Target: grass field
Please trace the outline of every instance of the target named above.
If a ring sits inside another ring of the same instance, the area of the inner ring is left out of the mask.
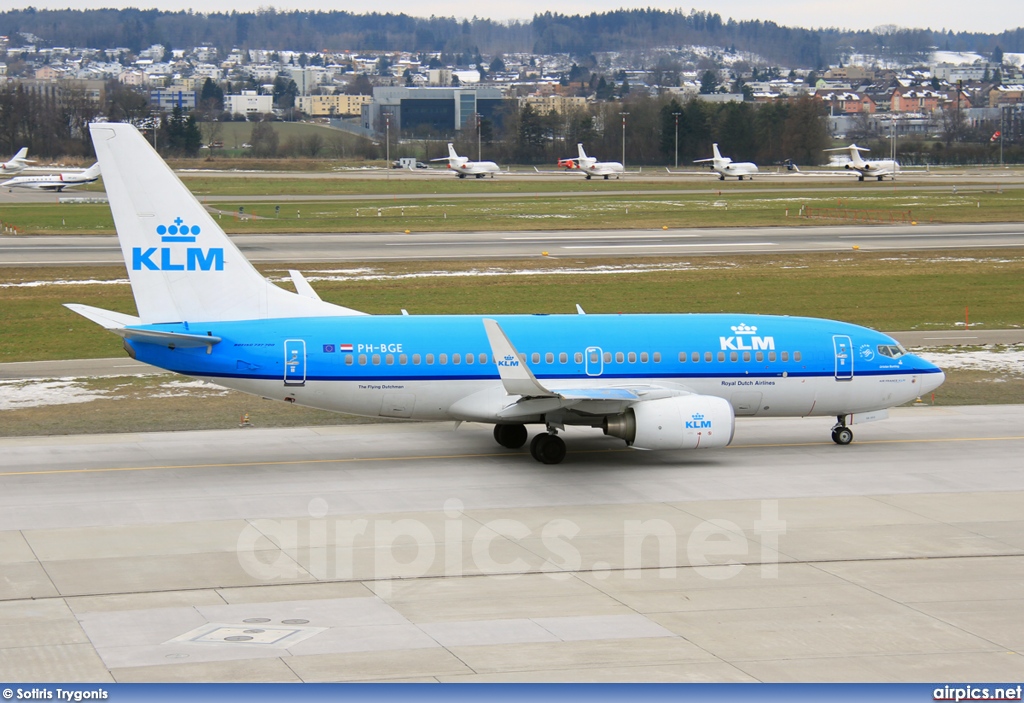
[[[886,330],[956,328],[969,306],[971,323],[993,329],[1024,326],[1024,253],[1014,251],[959,251],[954,254],[891,254],[859,252],[770,256],[728,256],[616,261],[634,272],[617,272],[605,261],[539,259],[486,265],[411,262],[373,266],[373,274],[384,279],[367,280],[365,269],[346,271],[343,265],[320,265],[302,269],[324,299],[375,314],[396,314],[404,307],[414,314],[571,313],[578,302],[590,313],[643,312],[738,312],[829,317]],[[0,330],[0,362],[119,356],[120,339],[62,307],[61,303],[76,302],[134,314],[134,304],[123,267],[0,268]],[[267,265],[260,269],[276,281],[286,277],[286,265]]]
[[[992,189],[959,193],[875,188],[851,195],[826,190],[760,193],[729,190],[669,195],[624,195],[609,189],[600,196],[568,197],[542,191],[521,197],[446,198],[450,181],[434,181],[440,191],[436,198],[408,200],[364,192],[367,200],[293,202],[269,194],[264,201],[218,201],[208,205],[224,230],[232,233],[459,231],[566,229],[636,229],[641,228],[794,226],[828,224],[831,220],[798,217],[802,207],[859,213],[908,214],[918,223],[969,223],[1018,221],[1024,210],[1024,189]],[[0,220],[20,234],[114,234],[113,222],[107,204],[56,203],[17,203],[4,205]],[[351,187],[349,181],[291,180],[277,184],[277,196],[289,191],[326,193]],[[243,187],[232,179],[203,179],[219,194]],[[404,186],[392,193],[421,192],[425,182],[397,181]],[[247,181],[249,191],[275,187],[274,181],[255,179]],[[244,208],[245,218],[236,217],[240,207]]]

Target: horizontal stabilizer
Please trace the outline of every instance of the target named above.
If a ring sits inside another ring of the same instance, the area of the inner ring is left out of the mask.
[[[184,348],[209,347],[222,341],[220,337],[211,335],[203,335],[128,328],[112,331],[126,339],[144,343],[164,345],[174,348]]]
[[[316,292],[305,278],[299,270],[289,270],[289,274],[297,293],[304,297],[316,300],[322,300]]]
[[[117,330],[129,326],[142,324],[140,318],[133,316],[86,305],[78,304],[64,304],[65,307],[108,330]]]

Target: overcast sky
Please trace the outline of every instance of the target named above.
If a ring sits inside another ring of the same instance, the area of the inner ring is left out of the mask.
[[[279,0],[275,2],[255,2],[244,0],[162,0],[158,3],[120,0],[36,0],[11,6],[57,9],[72,6],[76,9],[111,7],[158,7],[163,10],[193,9],[208,12],[237,10],[248,11],[271,5],[280,10],[345,10],[357,13],[374,11],[400,13],[418,16],[486,17],[497,20],[528,19],[534,14],[550,10],[568,14],[600,12],[628,7],[681,8],[686,12],[692,8],[717,12],[725,19],[760,19],[790,26],[871,29],[884,25],[959,31],[998,32],[1024,26],[1024,2],[1017,0],[856,0],[842,3],[817,0],[790,0],[780,3],[771,3],[760,0],[718,0],[701,5],[682,5],[660,0],[655,0],[625,4],[620,0],[520,0],[514,3],[503,0],[430,0],[378,0],[372,3],[331,0]]]

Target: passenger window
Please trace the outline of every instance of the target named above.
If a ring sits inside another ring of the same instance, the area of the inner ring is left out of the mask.
[[[787,351],[783,351],[781,354],[781,361],[786,362],[788,362],[789,358],[787,357],[789,356]]]
[[[433,365],[434,363],[434,356],[432,353],[428,353],[427,355],[426,353],[425,360],[427,365]]]
[[[679,355],[679,362],[681,363],[685,363],[687,359],[687,355],[688,356],[686,352],[680,352]]]
[[[345,364],[348,366],[352,366],[354,362],[354,358],[353,355],[349,354],[345,356]]]
[[[568,363],[568,357],[567,353],[563,352],[559,354],[559,362],[560,364],[564,364]]]
[[[539,364],[540,362],[540,355],[538,352],[534,352],[533,354],[532,352],[531,360],[533,364]]]
[[[616,352],[615,355],[615,359],[616,363],[623,363],[625,358],[623,353],[621,352]]]
[[[724,362],[725,360],[725,355],[724,351],[719,351],[718,354],[717,358],[718,362]]]
[[[421,361],[421,357],[420,354],[413,354],[412,359],[413,366],[414,365],[420,365]]]
[[[594,364],[598,363],[600,359],[599,355],[597,351],[591,351],[590,354],[590,363]]]
[[[394,363],[394,355],[392,354],[387,354],[385,357],[385,363],[388,365],[393,365]]]
[[[583,354],[580,352],[576,352],[574,355],[574,359],[575,363],[579,364],[583,362]]]
[[[612,360],[612,356],[610,352],[605,352],[604,355],[604,363],[609,364],[610,364]]]
[[[381,361],[381,358],[379,354],[375,354],[371,356],[372,361],[372,365],[380,365]]]
[[[660,352],[654,352],[653,355],[653,360],[656,364],[661,362],[661,356]]]
[[[480,364],[486,364],[488,359],[488,355],[484,353],[480,353],[478,358]]]
[[[743,360],[744,362],[748,362],[752,359],[751,358],[750,352],[744,352],[743,355]]]
[[[797,362],[801,362],[801,352],[797,351],[796,350],[793,354],[793,360]]]
[[[738,361],[738,353],[734,351],[730,353],[730,362],[734,362]]]
[[[545,354],[545,363],[550,364],[554,363],[554,354],[550,352],[549,352]]]
[[[363,354],[359,354],[359,365],[364,366],[367,364],[367,355]]]
[[[452,355],[452,363],[453,365],[457,365],[461,364],[461,355],[457,353],[456,353]]]
[[[471,365],[474,363],[474,355],[471,353],[467,353],[465,357],[466,364]]]
[[[636,363],[637,357],[636,353],[634,352],[629,352],[628,357],[629,364],[630,363]]]
[[[699,352],[693,352],[691,355],[691,359],[693,363],[699,363],[700,359],[700,355]]]
[[[447,365],[448,361],[448,359],[447,354],[441,353],[438,357],[438,361],[439,365]]]
[[[709,351],[704,353],[704,360],[706,363],[710,363],[713,361],[713,357],[712,352]]]
[[[646,352],[641,352],[640,357],[641,364],[642,363],[648,363],[649,358],[649,354]]]
[[[774,351],[770,351],[768,357],[769,362],[775,362],[776,360],[776,354]]]
[[[758,351],[757,353],[756,351],[756,357],[755,357],[757,362],[761,362],[764,360],[764,356],[763,352]]]

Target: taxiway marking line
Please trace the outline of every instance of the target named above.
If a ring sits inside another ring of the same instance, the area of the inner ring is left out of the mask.
[[[511,457],[526,456],[525,451],[514,453],[488,453],[445,455],[404,456],[317,459],[282,461],[245,462],[186,465],[169,465],[122,467],[111,467],[0,472],[0,477],[40,475],[79,474],[113,472],[221,468],[257,467],[262,466],[287,466],[309,464],[369,462],[436,460],[475,458]],[[1024,440],[1024,436],[1010,436],[1006,437],[912,439],[904,439],[860,441],[854,446],[892,444],[1020,441]],[[815,442],[768,444],[732,445],[726,449],[743,449],[777,447],[798,447],[827,445],[827,442]],[[573,454],[585,454],[627,452],[629,448],[613,449],[605,449],[578,451]]]

